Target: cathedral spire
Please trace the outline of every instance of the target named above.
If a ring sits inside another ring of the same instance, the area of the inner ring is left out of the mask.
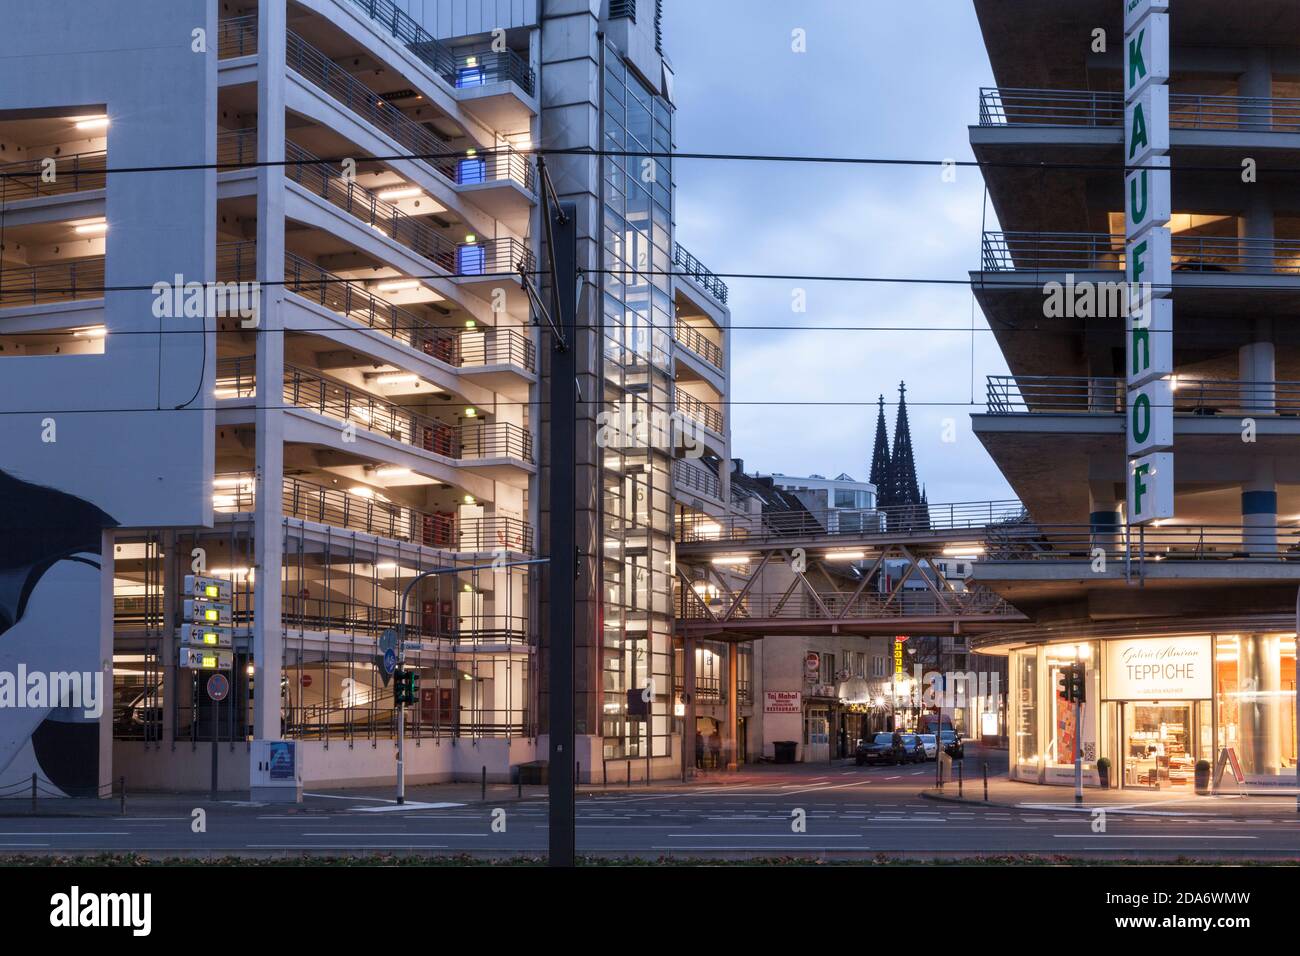
[[[890,458],[890,471],[891,477],[890,504],[895,506],[904,505],[916,505],[920,503],[920,494],[917,481],[905,396],[906,388],[905,383],[900,383],[899,390],[900,398],[894,433],[893,448]]]
[[[877,507],[888,506],[891,491],[889,438],[887,432],[884,395],[879,396],[879,407],[874,446],[870,469],[869,481],[877,488]]]

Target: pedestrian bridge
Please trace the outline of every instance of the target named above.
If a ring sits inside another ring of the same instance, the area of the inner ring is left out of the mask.
[[[773,634],[975,634],[1025,621],[1025,616],[991,591],[941,573],[935,563],[940,557],[955,562],[984,555],[989,537],[1022,521],[1025,512],[1019,500],[1005,500],[863,510],[840,509],[713,517],[696,514],[679,523],[677,551],[677,628],[686,636],[746,640]]]

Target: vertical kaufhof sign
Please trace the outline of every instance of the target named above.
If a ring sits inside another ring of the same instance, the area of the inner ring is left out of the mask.
[[[1172,288],[1170,134],[1169,109],[1170,41],[1169,0],[1123,0],[1125,36],[1125,187],[1126,261],[1129,304],[1126,315],[1127,453],[1127,507],[1129,524],[1142,524],[1174,516],[1173,413]]]

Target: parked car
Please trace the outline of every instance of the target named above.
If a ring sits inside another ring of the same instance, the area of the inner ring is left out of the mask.
[[[915,733],[903,733],[902,737],[903,741],[903,759],[898,763],[915,763],[924,762],[926,758],[924,745],[919,735]]]
[[[932,760],[937,759],[938,743],[936,736],[933,734],[921,734],[919,736],[924,748],[925,756],[925,760]]]
[[[873,739],[859,741],[855,751],[855,762],[858,766],[877,763],[891,764],[899,762],[898,754],[895,750],[892,733],[878,733]]]
[[[963,759],[964,755],[964,743],[961,737],[955,731],[944,729],[940,735],[943,743],[944,751],[949,756],[954,759]]]

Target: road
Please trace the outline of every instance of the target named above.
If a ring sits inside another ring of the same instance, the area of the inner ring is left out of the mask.
[[[1300,859],[1300,824],[1293,798],[1281,796],[1215,802],[1208,810],[1188,799],[1107,809],[1103,826],[1092,810],[1045,802],[1069,797],[1056,788],[1043,788],[1042,803],[1000,807],[934,801],[919,795],[933,783],[934,765],[859,768],[849,765],[763,769],[734,777],[719,774],[696,785],[583,793],[578,797],[578,852],[591,855],[821,855],[838,857],[1039,854],[1090,856]],[[546,803],[540,794],[516,801],[514,789],[501,788],[480,802],[476,788],[417,787],[401,808],[382,793],[311,793],[301,808],[180,797],[146,801],[125,816],[0,816],[0,853],[84,851],[323,853],[334,851],[543,855],[547,844]],[[194,810],[202,810],[204,826],[196,832]]]

